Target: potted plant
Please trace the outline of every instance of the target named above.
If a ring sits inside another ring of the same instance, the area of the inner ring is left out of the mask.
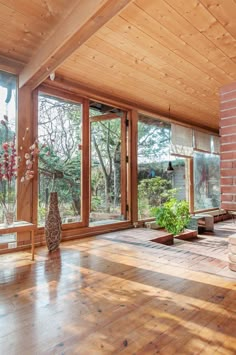
[[[161,206],[153,209],[153,213],[156,219],[156,223],[161,227],[166,229],[170,234],[177,235],[184,231],[185,227],[187,226],[190,220],[190,216],[188,202],[184,200],[180,201],[179,202],[176,198],[172,198]]]

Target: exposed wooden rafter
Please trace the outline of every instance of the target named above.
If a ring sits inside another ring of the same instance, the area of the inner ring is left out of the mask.
[[[137,110],[141,113],[152,116],[151,117],[163,119],[168,122],[178,123],[184,126],[188,127],[192,127],[204,132],[214,134],[219,134],[219,129],[210,128],[206,125],[202,124],[197,124],[193,121],[189,120],[185,120],[180,116],[178,116],[156,109],[155,106],[147,105],[137,101],[133,100],[125,99],[117,95],[109,94],[106,92],[101,92],[91,85],[89,86],[82,85],[77,82],[63,78],[58,75],[54,81],[46,80],[39,88],[44,90],[49,88],[55,88],[69,93],[70,95],[75,94],[79,95],[79,96],[88,98],[109,104],[124,110],[129,110],[133,109]]]
[[[107,113],[109,114],[105,114],[91,117],[90,120],[90,122],[97,122],[101,121],[114,119],[119,118],[119,115],[116,113]]]
[[[50,37],[38,49],[33,57],[20,74],[19,79],[19,88],[23,87],[25,84],[29,84],[32,89],[36,87],[44,80],[69,56],[94,34],[99,29],[129,4],[132,0],[78,0],[69,15],[58,24]]]
[[[14,74],[19,74],[19,73],[22,69],[24,64],[18,61],[11,59],[8,58],[4,56],[0,55],[0,70],[1,70]]]

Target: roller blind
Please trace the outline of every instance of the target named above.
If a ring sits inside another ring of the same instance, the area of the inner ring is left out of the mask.
[[[211,135],[195,130],[194,133],[194,138],[195,142],[194,146],[194,150],[211,153]]]
[[[192,157],[193,155],[193,130],[190,128],[185,127],[174,124],[171,124],[171,144],[170,151],[171,155],[186,157]]]
[[[212,136],[213,144],[213,153],[216,154],[220,154],[220,137],[216,136]]]

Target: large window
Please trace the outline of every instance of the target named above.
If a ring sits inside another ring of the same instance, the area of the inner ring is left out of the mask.
[[[219,208],[220,204],[220,159],[219,155],[195,152],[194,157],[194,209],[199,210],[215,208]]]
[[[39,112],[38,117],[38,138],[40,151],[38,164],[39,178],[38,218],[38,224],[43,226],[49,201],[49,193],[55,190],[58,194],[59,206],[62,223],[78,222],[81,221],[81,141],[82,109],[81,104],[74,103],[48,95],[40,94],[38,108]]]
[[[186,177],[185,159],[176,158],[170,155],[170,135],[171,125],[160,120],[151,118],[143,115],[139,115],[138,128],[138,217],[140,220],[152,217],[152,208],[158,206],[166,201],[171,196],[178,198],[179,200],[186,199],[187,194],[186,190],[185,175]]]
[[[0,217],[0,224],[4,219],[3,203],[9,209],[14,210],[16,206],[16,188],[15,179],[17,162],[16,161],[16,76],[0,71],[0,198],[1,202]]]

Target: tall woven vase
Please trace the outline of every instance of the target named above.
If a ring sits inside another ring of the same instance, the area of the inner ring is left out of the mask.
[[[46,243],[49,251],[51,252],[57,249],[59,246],[61,239],[61,219],[58,206],[58,199],[57,192],[51,192],[50,194],[49,209],[46,218],[45,227],[45,231]]]

